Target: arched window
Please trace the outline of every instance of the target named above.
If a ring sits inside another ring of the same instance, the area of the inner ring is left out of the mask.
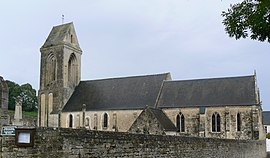
[[[177,122],[176,120],[176,124],[178,132],[185,132],[185,118],[183,114],[181,113],[179,113],[176,118]]]
[[[94,130],[97,130],[98,122],[97,118],[98,120],[97,115],[97,114],[94,114]]]
[[[85,120],[85,126],[88,127],[90,126],[90,120],[88,116]]]
[[[212,116],[212,132],[220,132],[220,115],[218,113],[214,113]]]
[[[55,56],[51,53],[51,55],[50,53],[47,59],[46,71],[47,75],[47,82],[54,81],[55,81],[57,77],[56,78],[57,74],[57,64]]]
[[[68,79],[69,83],[73,84],[76,83],[77,83],[77,72],[78,74],[77,69],[77,61],[76,57],[74,53],[73,52],[70,56],[68,63]]]
[[[116,129],[117,129],[117,116],[115,112],[113,115],[113,127],[111,128]]]
[[[103,116],[103,127],[106,128],[108,127],[108,114],[106,112]]]
[[[237,125],[237,131],[241,131],[241,117],[240,113],[237,113],[237,123],[236,121]]]
[[[221,115],[217,114],[217,126],[216,124],[217,128],[217,132],[218,132],[222,131],[220,129],[220,116]]]
[[[179,131],[184,132],[185,132],[185,119],[183,113],[181,116],[181,130]]]
[[[71,113],[69,116],[69,128],[72,128],[73,126],[73,117]]]
[[[74,39],[73,35],[70,35],[70,42],[73,43],[74,43]]]

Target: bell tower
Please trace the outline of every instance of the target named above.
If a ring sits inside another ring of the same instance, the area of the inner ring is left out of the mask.
[[[75,30],[73,23],[68,23],[53,27],[48,37],[43,45],[40,49],[41,54],[40,77],[40,87],[38,96],[39,102],[38,121],[38,125],[44,127],[56,127],[60,126],[61,115],[60,114],[62,109],[66,103],[73,92],[75,88],[79,83],[81,78],[81,59],[82,51],[80,48]]]

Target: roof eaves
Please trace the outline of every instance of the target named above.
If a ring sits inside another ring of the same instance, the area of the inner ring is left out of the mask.
[[[109,80],[122,79],[127,79],[136,78],[145,77],[156,76],[160,76],[164,75],[166,76],[170,74],[171,73],[158,73],[160,74],[155,74],[141,75],[129,76],[123,77],[125,76],[121,77],[122,76],[118,77],[112,77],[101,79],[88,80],[84,80],[80,82],[86,82],[101,81]]]

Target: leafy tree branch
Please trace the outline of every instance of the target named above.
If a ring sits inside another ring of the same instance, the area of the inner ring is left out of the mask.
[[[22,109],[25,111],[36,111],[37,109],[37,101],[36,90],[32,88],[32,87],[29,83],[21,85],[20,87],[20,85],[16,83],[11,81],[7,81],[7,82],[9,89],[9,102],[8,109],[11,110],[15,110],[15,99],[18,95],[19,96],[22,98]]]
[[[245,38],[249,37],[254,40],[263,41],[268,41],[270,44],[270,0],[244,0],[243,2],[232,5],[230,7],[227,11],[222,11],[222,15],[224,18],[223,23],[225,26],[225,30],[229,37],[235,37],[235,39]]]

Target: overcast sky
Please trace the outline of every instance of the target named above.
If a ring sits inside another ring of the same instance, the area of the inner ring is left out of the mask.
[[[39,89],[40,50],[53,26],[58,25],[62,23],[61,15],[65,16],[64,22],[74,22],[75,27],[81,48],[83,52],[82,59],[82,80],[113,77],[170,72],[174,80],[179,80],[253,75],[256,69],[259,88],[264,110],[270,110],[270,69],[270,44],[266,42],[260,42],[247,39],[236,40],[227,36],[222,23],[221,11],[226,10],[232,4],[242,0],[75,0],[48,0],[44,1],[30,0],[20,1],[16,0],[0,1],[0,18],[1,22],[0,29],[0,74],[5,79],[14,81],[20,84],[31,83],[35,89]]]

